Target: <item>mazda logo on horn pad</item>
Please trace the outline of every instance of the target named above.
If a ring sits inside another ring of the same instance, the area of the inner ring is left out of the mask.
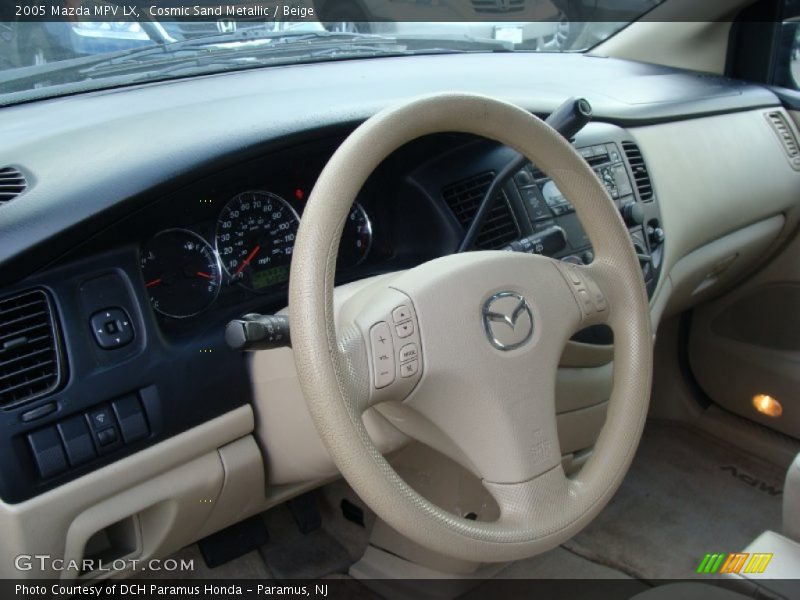
[[[534,321],[531,309],[524,297],[516,292],[504,291],[493,295],[484,303],[482,313],[483,324],[487,337],[491,344],[500,350],[507,351],[520,347],[531,339],[534,329]]]

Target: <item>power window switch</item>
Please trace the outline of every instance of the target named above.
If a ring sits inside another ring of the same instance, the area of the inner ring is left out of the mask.
[[[40,474],[42,478],[49,478],[59,474],[67,470],[68,466],[67,458],[62,445],[61,440],[55,427],[51,427],[28,435],[28,441]]]
[[[113,401],[112,407],[117,419],[122,435],[124,443],[128,444],[148,437],[149,431],[146,417],[138,398],[135,394],[131,394]]]
[[[77,416],[66,420],[57,425],[70,465],[74,467],[87,463],[96,457],[96,452],[92,441],[92,437],[87,424],[81,416]]]

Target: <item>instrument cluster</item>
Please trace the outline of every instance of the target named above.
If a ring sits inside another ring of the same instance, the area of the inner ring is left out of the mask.
[[[141,245],[140,266],[153,310],[166,317],[182,319],[198,315],[213,305],[224,286],[238,286],[252,293],[265,293],[287,286],[291,260],[301,216],[290,203],[279,195],[269,191],[254,190],[239,193],[228,200],[220,211],[209,239],[190,229],[174,228],[162,230]],[[364,208],[357,201],[352,207],[345,224],[336,267],[343,269],[355,267],[366,259],[372,246],[372,224]]]

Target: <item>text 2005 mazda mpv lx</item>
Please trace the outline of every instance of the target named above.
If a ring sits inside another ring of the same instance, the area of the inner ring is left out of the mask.
[[[258,17],[150,17],[141,5],[137,32],[201,31],[178,40],[158,36],[134,47],[58,57],[0,71],[0,569],[5,594],[192,596],[489,597],[798,598],[800,570],[800,28],[795,0],[627,1],[615,21],[584,21],[557,53],[518,42],[517,5],[550,3],[519,0],[489,5],[475,0],[468,9],[493,23],[481,37],[459,31],[444,3],[419,4],[424,24],[409,18],[393,33],[346,31],[312,15],[302,27]],[[102,38],[134,26],[91,16],[80,28]],[[38,17],[29,11],[5,27],[33,26]],[[567,17],[552,6],[552,24]]]

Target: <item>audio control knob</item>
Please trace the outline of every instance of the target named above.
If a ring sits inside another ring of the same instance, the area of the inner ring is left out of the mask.
[[[630,227],[641,225],[644,221],[645,216],[643,208],[637,202],[629,202],[621,207],[620,210],[622,216],[626,224]]]

